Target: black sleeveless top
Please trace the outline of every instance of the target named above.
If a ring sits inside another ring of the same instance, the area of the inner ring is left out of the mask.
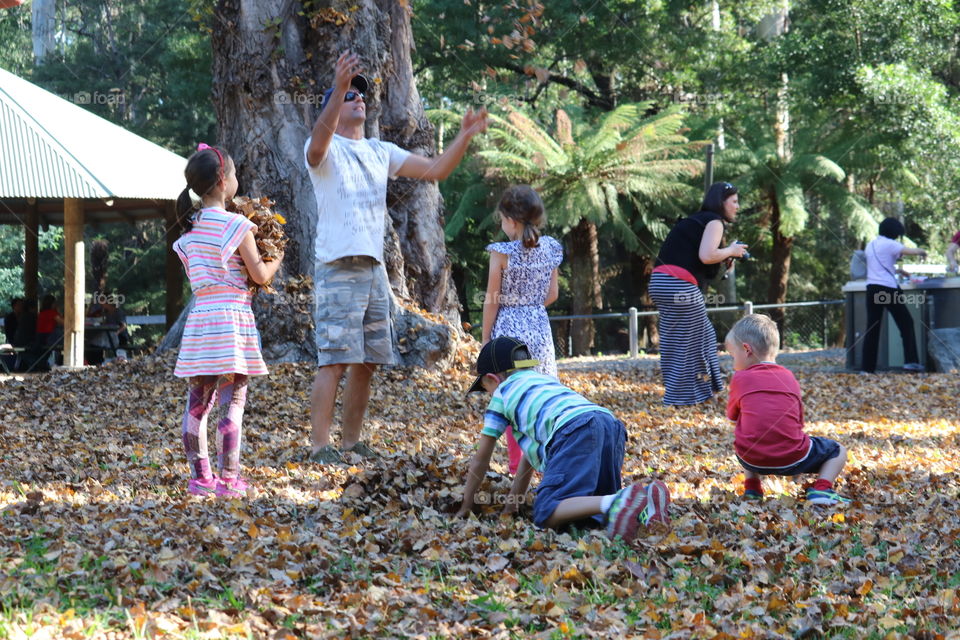
[[[700,287],[717,276],[720,268],[720,263],[707,265],[699,260],[699,249],[704,231],[708,223],[714,220],[724,220],[719,214],[709,211],[701,211],[678,221],[668,234],[655,261],[655,266],[670,265],[682,267],[692,274],[697,280]]]

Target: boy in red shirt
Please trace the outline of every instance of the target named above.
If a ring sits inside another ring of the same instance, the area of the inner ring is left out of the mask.
[[[842,445],[828,438],[810,437],[804,432],[803,409],[800,386],[790,371],[774,362],[778,351],[779,336],[776,324],[767,315],[751,314],[740,319],[726,335],[725,348],[733,356],[735,372],[730,384],[727,412],[728,419],[735,420],[735,447],[737,458],[745,473],[745,498],[762,499],[761,475],[791,476],[806,473],[819,473],[816,483],[806,491],[806,499],[810,504],[829,505],[851,502],[834,491],[833,484],[846,463],[847,451]]]

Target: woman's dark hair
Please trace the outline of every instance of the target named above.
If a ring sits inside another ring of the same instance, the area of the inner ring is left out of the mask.
[[[52,294],[48,294],[43,297],[41,304],[41,310],[48,310],[53,308],[57,299]]]
[[[718,182],[711,185],[706,194],[702,202],[700,209],[702,211],[709,211],[720,215],[725,218],[723,207],[723,203],[730,197],[738,193],[737,187],[731,183],[725,182]]]
[[[506,189],[502,196],[498,205],[498,212],[502,215],[523,224],[522,243],[524,247],[531,248],[539,246],[540,228],[545,220],[545,214],[543,202],[535,190],[528,185],[515,185]]]
[[[881,222],[879,226],[879,235],[895,240],[905,234],[905,230],[903,225],[897,218],[888,217]]]
[[[190,191],[201,197],[209,193],[225,175],[227,166],[232,164],[232,159],[227,152],[217,147],[208,147],[191,154],[184,172],[187,186],[177,198],[177,226],[182,234],[192,230],[192,217],[199,208],[190,195]]]

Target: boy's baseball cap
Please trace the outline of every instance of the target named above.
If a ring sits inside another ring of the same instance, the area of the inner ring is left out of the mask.
[[[476,368],[478,376],[467,393],[483,390],[482,380],[484,375],[492,373],[511,372],[517,369],[536,366],[540,361],[528,357],[524,359],[516,359],[516,352],[521,348],[529,355],[529,350],[523,342],[515,338],[507,336],[501,336],[490,341],[482,348],[476,362]]]
[[[365,76],[359,74],[354,76],[351,82],[351,86],[357,89],[366,96],[369,85],[369,83]],[[330,87],[324,92],[321,104],[321,109],[326,106],[329,99],[333,92],[334,88]]]

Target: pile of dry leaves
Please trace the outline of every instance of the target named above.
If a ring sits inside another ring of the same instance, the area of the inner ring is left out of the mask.
[[[270,262],[281,258],[288,241],[282,226],[286,221],[279,213],[275,213],[272,209],[275,203],[266,197],[254,198],[243,196],[237,196],[227,203],[227,211],[242,214],[258,226],[254,235],[259,252],[264,262]],[[250,291],[257,291],[261,290],[267,293],[276,293],[268,283],[262,285],[249,280]]]
[[[476,519],[451,520],[479,427],[484,398],[463,396],[471,375],[464,369],[441,371],[386,371],[376,377],[367,430],[382,459],[325,467],[307,462],[308,404],[314,369],[311,365],[274,365],[271,376],[252,380],[245,420],[243,470],[257,489],[245,500],[220,501],[188,496],[179,429],[186,388],[171,376],[172,362],[148,358],[98,369],[0,382],[0,403],[5,412],[0,441],[0,638],[186,638],[443,637],[644,638],[953,637],[960,610],[960,521],[958,517],[956,382],[950,376],[858,376],[806,368],[797,374],[806,394],[808,430],[840,440],[852,454],[838,489],[856,501],[846,509],[808,507],[798,500],[805,480],[767,480],[768,501],[758,504],[739,499],[741,476],[732,453],[732,431],[720,404],[683,409],[661,407],[659,379],[651,370],[561,373],[565,383],[618,414],[630,431],[624,475],[629,482],[656,475],[667,482],[674,496],[672,532],[640,537],[631,548],[592,532],[537,531],[526,518],[500,520],[493,502],[508,489],[505,451],[499,451],[483,489],[493,498]]]

